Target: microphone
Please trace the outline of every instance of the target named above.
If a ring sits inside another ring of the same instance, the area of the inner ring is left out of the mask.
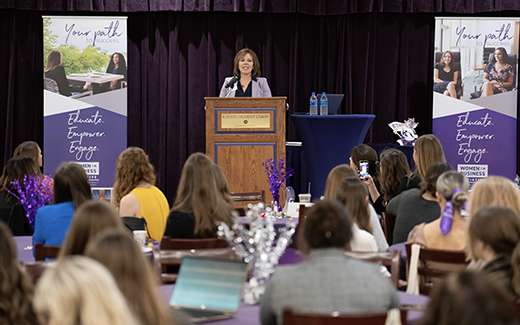
[[[239,76],[235,75],[225,86],[225,88],[227,88],[231,87],[239,80]]]

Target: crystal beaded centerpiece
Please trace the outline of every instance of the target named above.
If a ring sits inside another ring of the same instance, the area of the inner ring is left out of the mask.
[[[264,213],[264,205],[261,203],[257,205],[249,205],[246,214],[251,220],[249,229],[235,219],[235,221],[231,228],[225,223],[221,223],[218,228],[218,236],[228,242],[235,250],[237,254],[243,258],[246,263],[252,262],[251,274],[249,284],[246,288],[244,296],[244,301],[249,304],[255,304],[259,302],[262,294],[264,293],[266,284],[269,278],[274,271],[280,257],[284,252],[295,232],[296,223],[291,221],[277,231],[274,224],[278,212],[270,207],[265,207]],[[265,217],[260,217],[261,213]]]

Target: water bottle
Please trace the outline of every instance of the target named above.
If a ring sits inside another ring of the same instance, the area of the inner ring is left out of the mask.
[[[320,115],[328,115],[328,99],[325,92],[322,92],[322,95],[320,99]]]
[[[310,98],[310,115],[317,115],[317,105],[318,103],[317,98],[314,91],[312,94]]]

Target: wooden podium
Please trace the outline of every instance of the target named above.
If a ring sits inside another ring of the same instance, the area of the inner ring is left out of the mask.
[[[270,204],[272,198],[266,173],[262,163],[271,157],[277,163],[279,158],[285,158],[285,138],[286,130],[285,125],[286,97],[246,98],[232,98],[206,97],[206,153],[220,167],[227,179],[230,192],[251,192],[264,190],[266,194],[266,203]],[[285,204],[285,192],[283,187],[280,191],[280,201]]]

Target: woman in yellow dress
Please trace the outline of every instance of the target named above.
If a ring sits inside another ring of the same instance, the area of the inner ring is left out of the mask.
[[[122,152],[119,156],[116,165],[116,178],[113,191],[112,200],[119,209],[119,217],[141,217],[145,218],[147,224],[148,236],[153,239],[160,241],[164,232],[169,211],[169,205],[167,200],[161,190],[154,186],[156,179],[153,166],[149,161],[148,155],[140,148],[136,147],[129,147]]]

